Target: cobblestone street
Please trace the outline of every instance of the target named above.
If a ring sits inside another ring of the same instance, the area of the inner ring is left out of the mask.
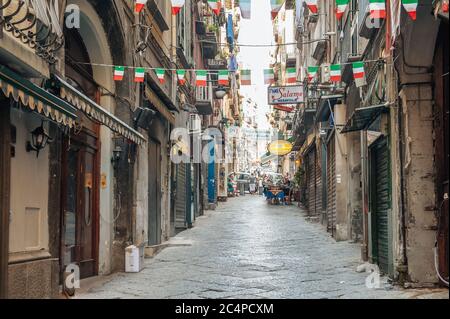
[[[168,247],[153,258],[146,260],[145,269],[139,274],[116,274],[82,294],[78,294],[77,298],[254,298],[409,298],[423,295],[423,291],[405,290],[393,287],[382,280],[382,289],[367,289],[365,283],[367,274],[354,271],[359,264],[360,246],[346,242],[336,243],[324,230],[320,225],[306,221],[300,209],[295,206],[286,207],[268,206],[261,196],[248,196],[231,199],[226,203],[220,204],[218,209],[197,220],[196,227],[179,234],[173,241],[184,244],[174,247]],[[445,296],[448,292],[442,291],[441,295]],[[436,293],[427,293],[436,297]]]

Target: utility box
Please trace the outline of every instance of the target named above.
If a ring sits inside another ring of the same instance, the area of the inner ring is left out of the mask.
[[[132,245],[125,248],[125,272],[130,273],[136,273],[140,272],[143,268],[144,264],[144,247],[138,247],[134,245]]]

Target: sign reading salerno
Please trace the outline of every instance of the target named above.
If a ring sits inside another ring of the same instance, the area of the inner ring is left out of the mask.
[[[295,104],[304,102],[304,94],[303,85],[294,85],[296,86],[273,87],[268,87],[268,105],[289,104]]]
[[[272,155],[283,156],[288,154],[292,152],[293,146],[290,142],[282,140],[272,142],[268,147],[268,150]]]

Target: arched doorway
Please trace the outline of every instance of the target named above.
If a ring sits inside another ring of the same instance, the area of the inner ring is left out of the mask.
[[[78,116],[78,125],[63,142],[62,163],[62,200],[61,256],[60,260],[62,272],[70,265],[78,265],[81,279],[98,274],[98,267],[99,219],[99,177],[100,173],[99,162],[99,145],[100,125],[96,123],[79,111]],[[88,97],[95,101],[99,101],[99,90],[93,78],[93,73],[88,52],[82,38],[77,29],[65,29],[65,75],[68,82]]]

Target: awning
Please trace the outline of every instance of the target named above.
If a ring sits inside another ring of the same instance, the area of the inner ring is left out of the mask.
[[[175,125],[175,116],[169,111],[165,105],[153,90],[147,86],[145,88],[145,93],[146,97],[150,103],[167,121],[173,125]]]
[[[28,80],[23,78],[5,66],[0,66],[0,88],[7,97],[11,97],[15,101],[20,102],[31,110],[41,114],[57,123],[65,125],[71,128],[74,125],[76,117],[76,109],[63,100],[39,87]]]
[[[320,97],[319,104],[319,108],[317,113],[316,122],[321,122],[328,121],[329,118],[331,114],[331,110],[344,96],[341,94],[337,94],[333,95],[324,95]],[[330,108],[331,105],[331,109]]]
[[[144,143],[146,140],[144,136],[95,102],[61,78],[55,75],[56,81],[59,82],[61,91],[60,93],[61,97],[91,118],[110,128],[114,132],[118,133],[133,142],[139,145]]]
[[[364,130],[368,128],[376,119],[381,113],[385,112],[388,108],[388,103],[385,104],[372,106],[359,108],[355,109],[355,110],[345,126],[341,132],[342,133],[346,133],[356,131]]]

